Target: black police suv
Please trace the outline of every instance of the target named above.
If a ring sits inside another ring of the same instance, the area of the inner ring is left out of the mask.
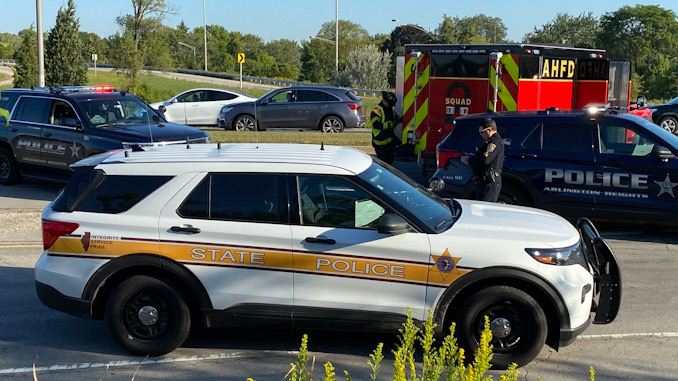
[[[456,118],[453,131],[439,144],[437,152],[438,169],[430,180],[430,187],[445,197],[473,198],[474,183],[470,166],[460,162],[460,156],[472,154],[482,142],[478,129],[484,117],[491,117],[496,121],[499,133],[505,140],[505,158],[502,176],[503,184],[499,200],[509,204],[525,205],[549,210],[573,221],[580,217],[587,217],[595,221],[619,223],[646,223],[678,226],[678,137],[653,123],[631,114],[616,114],[612,112],[566,111],[542,111],[479,114]]]
[[[84,158],[114,149],[130,148],[135,145],[210,142],[209,135],[204,131],[180,124],[169,123],[157,112],[139,98],[124,92],[117,92],[110,86],[73,87],[1,90],[0,95],[0,185],[10,185],[19,182],[23,175],[61,181],[67,180],[71,175],[70,165]]]
[[[662,104],[647,105],[652,115],[652,120],[658,125],[672,133],[678,135],[678,97]]]

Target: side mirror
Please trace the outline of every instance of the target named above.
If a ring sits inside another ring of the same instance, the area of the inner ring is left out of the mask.
[[[646,99],[645,97],[641,95],[642,96],[638,96],[636,103],[638,109],[641,109],[645,107],[646,103]]]
[[[408,222],[401,217],[393,213],[386,213],[379,218],[377,229],[378,233],[385,234],[393,235],[397,235],[405,233],[412,231],[412,230]]]
[[[158,108],[159,111],[164,114],[166,111],[166,107],[164,105],[160,105]]]
[[[670,159],[674,157],[673,153],[670,150],[663,146],[659,145],[654,145],[651,152],[651,156],[661,160],[666,160]]]
[[[79,128],[81,127],[81,124],[79,120],[75,118],[69,117],[64,117],[60,119],[60,125],[65,126]]]

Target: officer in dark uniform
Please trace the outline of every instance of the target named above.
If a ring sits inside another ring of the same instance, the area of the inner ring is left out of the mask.
[[[467,164],[471,165],[476,183],[475,188],[476,199],[482,201],[497,202],[501,188],[501,172],[503,167],[504,153],[504,144],[503,140],[497,131],[496,122],[491,118],[485,118],[482,125],[479,128],[479,132],[485,141],[482,145],[478,146],[474,156],[462,156],[461,161]]]
[[[395,135],[395,127],[402,119],[398,116],[394,109],[397,102],[397,96],[392,92],[382,91],[382,99],[380,103],[371,110],[370,118],[368,122],[372,131],[372,145],[378,158],[389,164],[393,163],[395,159],[396,147],[401,143],[399,138]]]

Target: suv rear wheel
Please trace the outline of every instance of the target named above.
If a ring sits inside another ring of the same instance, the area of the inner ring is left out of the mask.
[[[15,184],[19,182],[21,178],[19,169],[15,159],[10,149],[4,148],[0,148],[0,185],[11,185]]]
[[[106,319],[110,332],[117,343],[124,349],[133,354],[142,356],[146,355],[155,356],[163,355],[172,351],[181,345],[189,336],[191,321],[190,311],[182,295],[171,284],[157,278],[146,276],[133,276],[124,281],[113,290],[107,303],[106,312]]]
[[[344,131],[344,123],[339,117],[335,116],[327,116],[322,120],[321,125],[321,131],[327,133],[338,133]]]
[[[509,205],[513,205],[530,206],[531,204],[529,199],[525,191],[516,186],[512,184],[504,184],[501,189],[498,201]]]

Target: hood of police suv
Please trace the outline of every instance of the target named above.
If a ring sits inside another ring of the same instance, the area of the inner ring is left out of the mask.
[[[127,142],[159,142],[180,141],[204,139],[210,136],[204,131],[186,125],[174,123],[163,122],[161,123],[133,123],[119,124],[97,129],[97,135]]]
[[[535,208],[460,199],[454,199],[462,206],[458,221],[442,235],[453,235],[481,241],[514,242],[526,247],[567,247],[576,244],[580,238],[579,233],[572,224],[563,218],[553,213]]]

